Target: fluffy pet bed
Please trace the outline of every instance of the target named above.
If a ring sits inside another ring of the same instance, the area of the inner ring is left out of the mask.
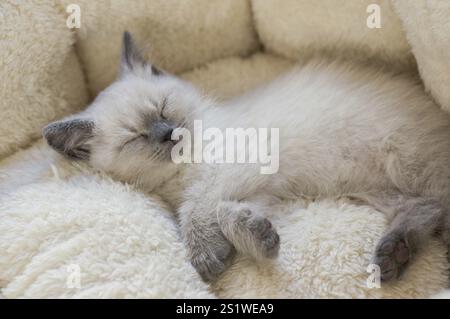
[[[448,41],[450,4],[440,0],[393,1],[355,0],[338,3],[333,0],[227,0],[209,0],[95,1],[80,0],[81,28],[68,29],[66,7],[71,1],[33,1],[5,0],[0,5],[0,75],[3,80],[0,89],[0,223],[0,288],[2,297],[158,298],[274,297],[285,298],[320,297],[375,298],[430,297],[448,286],[446,248],[439,241],[431,241],[399,281],[374,288],[367,285],[369,274],[367,268],[372,252],[386,225],[382,214],[369,207],[355,206],[344,201],[294,202],[270,208],[282,239],[280,255],[277,260],[261,264],[239,255],[232,266],[216,283],[209,285],[203,283],[186,258],[174,215],[153,194],[142,194],[131,186],[119,183],[78,163],[60,158],[40,140],[40,129],[50,121],[81,110],[93,97],[113,80],[116,74],[121,34],[125,28],[130,30],[141,44],[147,44],[152,60],[161,67],[178,74],[220,99],[227,99],[275,77],[293,65],[317,54],[344,56],[359,61],[370,60],[415,75],[418,69],[425,87],[443,109],[450,110],[450,45]],[[378,30],[366,27],[367,5],[379,3],[382,25]]]

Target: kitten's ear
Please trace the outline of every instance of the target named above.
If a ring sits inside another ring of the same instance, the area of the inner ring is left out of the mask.
[[[90,150],[90,141],[93,136],[95,126],[93,121],[85,119],[71,119],[63,121],[54,122],[46,126],[43,130],[43,135],[49,145],[58,152],[72,159],[83,159],[85,160],[89,158]]]
[[[133,72],[137,73],[142,72],[150,72],[155,75],[159,75],[163,72],[157,68],[149,63],[145,61],[141,50],[137,46],[131,34],[127,30],[123,34],[122,46],[121,57],[121,64],[120,73],[123,74],[129,72]]]

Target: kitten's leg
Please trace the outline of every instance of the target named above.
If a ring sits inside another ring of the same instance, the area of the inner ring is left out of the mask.
[[[438,232],[444,221],[445,214],[445,210],[439,201],[428,198],[416,198],[397,196],[405,201],[397,201],[396,206],[391,208],[395,211],[395,216],[392,220],[386,233],[379,242],[376,248],[373,263],[380,266],[381,274],[381,281],[387,281],[399,277],[417,252],[422,244],[430,238],[434,234]]]
[[[259,260],[266,258],[275,258],[278,254],[280,243],[280,238],[272,224],[268,219],[256,213],[250,205],[233,201],[224,201],[219,204],[217,211],[217,216],[220,228],[227,239],[233,244],[237,251],[250,255]]]
[[[211,281],[217,278],[223,272],[224,272],[231,262],[234,252],[234,248],[230,242],[224,236],[218,224],[215,210],[203,210],[189,202],[181,206],[179,210],[182,234],[188,253],[188,257],[193,265],[204,281]]]
[[[213,280],[225,270],[230,263],[235,248],[224,235],[218,221],[218,205],[224,200],[239,200],[251,196],[259,188],[266,183],[267,175],[261,175],[255,166],[234,166],[228,167],[202,166],[200,174],[194,174],[193,182],[184,192],[184,202],[178,210],[183,238],[192,264],[205,280],[209,281]]]

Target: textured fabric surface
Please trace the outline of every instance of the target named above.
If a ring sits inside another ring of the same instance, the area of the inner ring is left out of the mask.
[[[235,55],[246,55],[256,50],[258,46],[257,38],[254,32],[249,0],[200,0],[180,1],[176,0],[130,1],[126,0],[112,1],[103,0],[97,1],[82,0],[77,2],[81,10],[81,28],[77,30],[77,47],[79,55],[86,69],[89,88],[94,95],[113,81],[117,71],[122,33],[126,29],[133,33],[137,40],[146,50],[154,63],[164,69],[171,72],[181,72],[215,59]],[[64,0],[67,5],[74,1]]]
[[[434,299],[450,299],[450,290],[448,289],[446,290],[445,290],[433,296]]]
[[[263,44],[269,51],[294,59],[310,56],[318,52],[323,52],[334,55],[338,53],[352,59],[376,59],[402,67],[411,67],[413,59],[399,19],[393,10],[390,1],[378,0],[353,0],[345,1],[323,0],[318,1],[304,0],[252,0],[256,29]],[[367,19],[373,11],[367,12],[367,8],[371,3],[380,5],[381,28],[368,28]]]
[[[447,279],[446,271],[447,267],[446,248],[438,241],[431,241],[407,271],[402,279],[395,283],[383,284],[378,288],[367,284],[370,275],[367,271],[373,251],[385,228],[384,215],[368,207],[352,205],[343,201],[325,200],[313,203],[298,202],[271,208],[272,218],[279,231],[282,243],[278,259],[271,263],[259,265],[245,257],[240,258],[213,288],[217,295],[224,298],[425,298],[446,287]]]
[[[276,57],[272,55],[258,53],[246,59],[235,57],[220,60],[210,63],[188,72],[181,74],[182,78],[193,83],[204,91],[220,100],[224,100],[245,92],[261,84],[272,80],[277,76],[290,69],[295,64],[291,61]]]
[[[0,274],[3,295],[8,298],[68,298],[211,298],[212,296],[193,268],[185,259],[185,252],[175,223],[168,212],[158,200],[134,191],[128,186],[113,182],[105,177],[97,176],[80,167],[64,163],[51,169],[49,165],[53,165],[48,149],[42,151],[38,149],[27,157],[41,158],[41,169],[33,172],[42,174],[38,183],[29,183],[3,193],[0,205],[0,215],[2,219],[0,226]]]
[[[75,37],[67,27],[65,16],[56,2],[51,0],[33,1],[6,0],[0,2],[0,76],[1,80],[0,89],[0,112],[1,116],[0,135],[0,158],[5,156],[22,147],[26,146],[34,139],[40,136],[41,128],[51,121],[81,109],[86,104],[88,95],[80,65],[72,45]]]
[[[427,89],[435,99],[446,111],[450,112],[450,1],[440,0],[419,0],[415,1],[399,0],[393,0],[395,7],[404,25],[408,39],[411,44],[413,52],[417,61],[420,73]]]

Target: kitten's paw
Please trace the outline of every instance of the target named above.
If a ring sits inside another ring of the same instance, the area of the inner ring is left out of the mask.
[[[266,218],[253,214],[251,210],[247,209],[243,209],[239,211],[239,216],[237,220],[240,229],[247,229],[249,233],[248,240],[252,240],[254,249],[249,248],[250,251],[253,250],[252,255],[258,259],[265,258],[277,258],[280,246],[280,237],[270,221]]]
[[[389,281],[393,279],[397,279],[403,272],[406,268],[411,258],[411,250],[406,241],[402,236],[395,234],[389,234],[381,239],[377,247],[373,261],[373,263],[380,267],[382,281]]]
[[[208,246],[191,250],[191,263],[196,270],[200,275],[204,281],[209,282],[216,280],[219,275],[223,273],[228,267],[231,263],[234,252],[234,248],[229,242],[224,242],[219,245],[215,242],[214,246]]]
[[[250,231],[254,234],[256,240],[256,244],[259,248],[264,258],[275,258],[278,256],[280,245],[280,238],[277,232],[270,221],[266,218],[261,217],[257,217],[249,226]]]

